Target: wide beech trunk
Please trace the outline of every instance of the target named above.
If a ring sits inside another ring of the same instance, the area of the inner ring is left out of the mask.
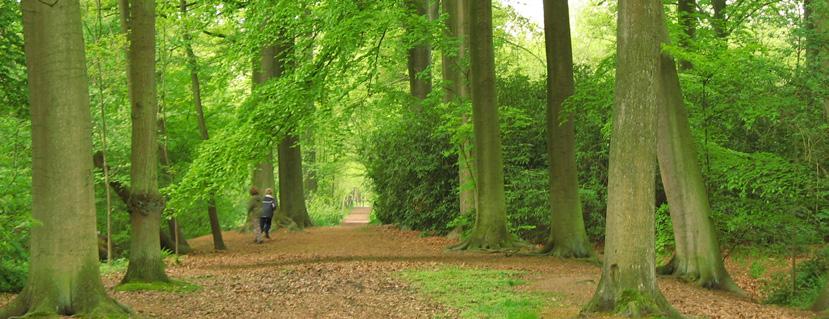
[[[578,181],[575,154],[575,133],[572,113],[565,112],[564,103],[574,92],[573,64],[568,5],[566,0],[544,0],[545,37],[547,60],[547,148],[549,160],[551,225],[549,238],[542,252],[562,257],[588,257],[593,254],[585,230],[581,203],[578,192]]]
[[[129,205],[131,228],[131,237],[129,263],[123,282],[169,282],[164,270],[164,264],[161,256],[159,232],[164,203],[158,189],[158,156],[157,119],[158,109],[156,91],[155,56],[155,0],[130,0],[122,2],[123,19],[128,42],[127,59],[128,88],[131,106],[132,129],[131,142],[131,181]]]
[[[655,234],[654,229],[655,195],[657,106],[661,104],[660,86],[661,28],[663,24],[663,13],[662,2],[658,0],[620,0],[618,18],[616,87],[609,161],[608,202],[605,253],[601,279],[592,300],[585,308],[584,312],[614,312],[633,317],[656,316],[680,317],[667,301],[657,286],[655,267]]]
[[[470,3],[469,15],[471,31],[470,43],[471,69],[471,88],[476,155],[476,180],[478,188],[477,206],[478,212],[474,227],[468,239],[452,248],[457,249],[473,249],[496,250],[512,248],[516,243],[507,228],[503,165],[495,83],[494,54],[492,35],[492,0],[477,0]]]
[[[63,1],[52,3],[30,0],[22,0],[22,5],[25,46],[32,125],[32,218],[38,222],[31,228],[29,271],[26,286],[14,300],[0,310],[0,318],[78,316],[89,318],[116,318],[129,316],[129,310],[108,297],[100,278],[98,257],[92,167],[91,119],[80,6],[79,1]]]

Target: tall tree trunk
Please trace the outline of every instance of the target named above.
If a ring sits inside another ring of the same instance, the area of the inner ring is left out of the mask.
[[[273,149],[264,150],[266,154],[263,161],[257,164],[254,168],[252,174],[252,184],[259,190],[260,194],[264,195],[264,191],[269,188],[275,190],[275,181],[273,159]],[[275,48],[272,46],[268,46],[260,50],[259,59],[254,63],[253,72],[253,86],[255,87],[263,83],[272,77],[274,72],[275,56]],[[257,229],[260,216],[255,216],[249,215],[246,228],[250,231]]]
[[[470,94],[468,75],[468,68],[464,64],[468,56],[469,42],[469,21],[468,17],[469,5],[469,0],[443,0],[444,9],[448,16],[447,23],[447,37],[457,40],[458,45],[456,50],[449,52],[444,52],[442,56],[442,67],[443,79],[446,83],[446,93],[443,100],[448,103],[455,103],[460,107],[469,102]],[[460,149],[458,161],[459,177],[459,186],[460,214],[465,215],[474,212],[476,188],[473,177],[474,171],[474,164],[472,147],[470,139],[464,138],[460,143]],[[470,118],[465,113],[462,117],[462,123],[467,124]],[[454,230],[459,233],[463,229]]]
[[[169,280],[164,270],[164,265],[161,255],[159,234],[161,217],[164,204],[158,189],[158,174],[157,107],[155,68],[155,0],[130,0],[127,7],[120,8],[125,12],[127,38],[129,43],[127,61],[128,73],[128,84],[132,113],[131,170],[130,204],[131,234],[129,265],[123,282],[165,282]]]
[[[289,134],[280,142],[278,150],[279,154],[279,179],[280,189],[279,194],[281,205],[281,214],[291,219],[300,228],[313,226],[306,208],[302,175],[302,160],[300,147],[297,135]]]
[[[492,37],[492,0],[477,0],[470,2],[469,16],[471,29],[470,44],[471,66],[471,88],[476,155],[476,173],[478,189],[477,206],[478,210],[477,219],[469,239],[453,248],[457,249],[500,249],[512,247],[515,243],[507,229],[506,208],[504,189],[504,177],[495,83],[494,52]]]
[[[204,114],[200,88],[200,82],[198,72],[198,60],[192,48],[192,36],[188,33],[188,29],[184,25],[184,46],[187,58],[187,62],[190,73],[191,81],[191,89],[196,113],[200,136],[205,141],[209,139],[209,134]],[[208,203],[208,213],[215,250],[227,250],[223,241],[221,228],[218,217],[216,205],[215,194],[211,194]],[[187,8],[187,4],[186,0],[180,1],[180,9],[182,13],[182,18],[186,20]]]
[[[585,312],[620,312],[631,317],[656,316],[679,316],[663,296],[657,286],[655,270],[655,243],[654,226],[655,178],[657,106],[661,104],[660,85],[661,28],[663,24],[663,9],[661,0],[620,0],[618,17],[616,85],[613,128],[609,159],[608,202],[605,255],[600,282],[591,302],[585,308]]]
[[[92,167],[91,119],[80,6],[78,1],[65,1],[50,3],[32,0],[22,0],[23,23],[32,121],[32,217],[40,223],[31,229],[29,270],[27,284],[17,298],[0,311],[0,318],[24,316],[81,316],[99,318],[126,317],[130,312],[109,297],[100,279],[98,257]]]
[[[662,180],[670,207],[676,247],[675,254],[669,264],[659,269],[661,274],[672,274],[707,288],[728,290],[743,294],[742,290],[734,283],[725,269],[716,232],[711,221],[711,210],[701,171],[697,159],[694,140],[691,133],[681,87],[673,58],[663,53],[661,57],[661,68],[660,72],[662,96],[658,110],[657,141],[657,154]],[[668,42],[667,27],[661,26],[664,41]]]
[[[679,42],[680,46],[686,50],[690,50],[694,39],[696,35],[696,0],[679,0],[677,9],[679,16],[678,20],[683,29],[684,33]],[[692,68],[691,62],[686,60],[680,60],[680,68],[683,70],[688,70]]]
[[[564,101],[574,94],[573,62],[569,18],[569,9],[567,0],[544,0],[544,16],[547,65],[547,146],[549,161],[550,187],[550,207],[551,221],[550,236],[542,252],[562,257],[590,257],[592,253],[585,229],[581,204],[578,192],[577,166],[575,160],[575,133],[572,113],[564,112]]]
[[[422,103],[432,91],[432,80],[428,70],[431,64],[431,47],[427,39],[416,43],[408,52],[408,70],[410,89],[411,95],[417,100],[413,106],[413,110],[417,112],[421,111],[423,107]],[[430,0],[406,0],[407,5],[413,13],[426,19],[430,18]],[[408,32],[420,32],[419,28],[412,26]],[[423,35],[416,35],[419,38]]]
[[[715,33],[719,38],[723,39],[727,37],[726,17],[725,13],[727,5],[726,0],[712,0],[712,5],[714,13],[712,23]]]
[[[825,118],[829,121],[829,86],[829,66],[829,1],[825,0],[810,0],[806,5],[808,15],[806,18],[810,32],[810,38],[807,42],[808,46],[807,63],[810,72],[817,74],[817,79],[823,79],[815,86],[819,88],[816,93],[818,103],[822,106]]]
[[[306,208],[302,169],[302,159],[298,136],[294,128],[290,128],[278,146],[278,155],[279,193],[280,207],[278,219],[281,225],[284,225],[285,217],[289,218],[299,228],[313,226]],[[275,78],[284,76],[289,68],[295,64],[292,60],[292,55],[294,51],[293,41],[289,39],[281,39],[281,43],[276,45],[274,67],[271,75]]]

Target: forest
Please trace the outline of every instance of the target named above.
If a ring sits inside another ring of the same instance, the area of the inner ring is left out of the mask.
[[[103,0],[0,0],[0,318],[761,318],[829,318],[829,0]]]

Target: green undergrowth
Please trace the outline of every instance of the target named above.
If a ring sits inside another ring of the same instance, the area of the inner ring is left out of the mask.
[[[457,267],[446,267],[435,269],[411,269],[402,271],[401,275],[403,279],[409,282],[421,292],[433,298],[444,305],[460,310],[463,318],[539,318],[542,310],[545,305],[545,299],[542,294],[517,290],[516,287],[526,284],[520,277],[525,272],[498,270],[476,269],[468,269]]]
[[[100,275],[106,275],[114,273],[122,273],[126,271],[128,266],[128,259],[124,258],[118,258],[113,260],[109,263],[104,262],[100,264]]]
[[[169,282],[151,282],[147,283],[143,282],[127,283],[121,284],[115,287],[116,291],[134,292],[135,291],[154,291],[180,293],[190,293],[195,292],[201,289],[201,287],[197,285],[181,281],[173,280]]]

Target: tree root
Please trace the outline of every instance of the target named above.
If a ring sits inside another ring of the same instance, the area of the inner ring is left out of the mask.
[[[550,256],[569,259],[584,259],[589,260],[596,259],[595,253],[591,250],[580,249],[571,247],[567,247],[560,245],[555,245],[552,241],[548,241],[543,248],[538,251],[537,253],[542,256]]]
[[[703,276],[698,272],[691,272],[681,271],[677,264],[678,264],[676,257],[674,255],[669,262],[662,266],[656,268],[657,275],[675,277],[687,283],[691,283],[704,288],[712,290],[720,290],[729,292],[738,296],[738,297],[750,299],[751,298],[743,289],[739,287],[727,273],[723,272],[723,275],[719,276]]]
[[[129,318],[135,315],[130,309],[107,296],[102,292],[94,305],[85,305],[65,306],[57,305],[53,302],[45,299],[33,304],[31,298],[25,295],[28,293],[24,290],[18,297],[4,308],[0,309],[0,319],[35,318],[52,318],[62,316],[71,316],[81,318],[99,319],[118,318]],[[76,307],[83,308],[77,312],[68,311]]]
[[[639,291],[626,290],[620,293],[609,296],[605,294],[597,293],[581,312],[579,317],[586,318],[588,314],[595,313],[615,313],[626,317],[637,318],[648,318],[652,317],[665,318],[675,318],[679,319],[684,317],[678,311],[673,308],[661,294],[652,294]]]
[[[506,253],[508,257],[517,253],[523,249],[526,249],[530,247],[527,243],[516,239],[509,239],[493,243],[488,243],[482,240],[473,240],[473,238],[469,238],[455,245],[446,248],[451,251],[479,251],[491,253]]]

